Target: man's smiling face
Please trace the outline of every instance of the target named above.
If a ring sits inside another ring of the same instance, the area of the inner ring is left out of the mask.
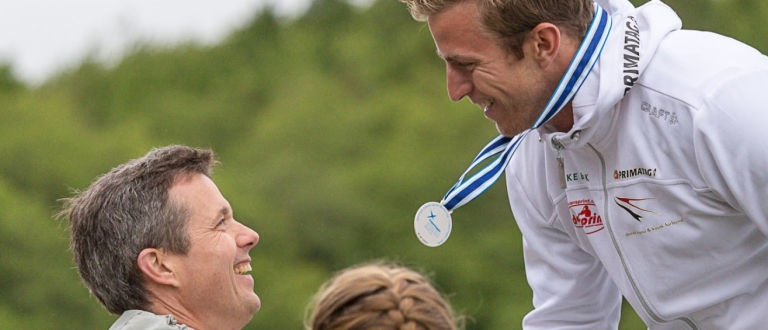
[[[506,136],[513,136],[531,127],[545,106],[555,87],[546,77],[538,63],[530,55],[519,59],[503,48],[499,44],[490,34],[481,28],[481,20],[476,1],[462,1],[441,12],[430,16],[428,22],[439,56],[445,60],[448,92],[452,101],[458,101],[465,97],[484,109],[485,116],[495,122],[499,132]]]
[[[259,241],[259,234],[235,220],[230,205],[210,178],[201,174],[194,174],[189,177],[182,177],[170,189],[170,198],[187,208],[190,215],[187,226],[190,243],[190,251],[185,255],[175,255],[176,273],[179,279],[179,302],[198,319],[217,329],[241,329],[261,307],[260,298],[253,292],[254,282],[252,276],[246,273],[251,270],[249,252]]]

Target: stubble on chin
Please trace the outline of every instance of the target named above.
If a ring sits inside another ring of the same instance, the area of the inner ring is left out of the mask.
[[[502,135],[510,138],[515,136],[521,133],[530,127],[507,127],[503,127],[497,123],[496,126],[497,131]]]
[[[503,123],[495,122],[497,131],[502,135],[510,138],[522,133],[532,127],[536,119],[536,117],[532,118],[527,118],[527,120],[520,119],[513,122],[509,122]]]

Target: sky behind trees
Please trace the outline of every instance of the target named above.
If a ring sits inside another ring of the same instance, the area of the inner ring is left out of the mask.
[[[14,72],[20,79],[32,83],[39,83],[63,67],[77,64],[83,57],[92,53],[105,60],[119,58],[129,45],[136,41],[148,41],[158,45],[172,46],[180,42],[192,40],[203,43],[213,43],[219,41],[234,29],[243,25],[262,7],[270,5],[279,16],[293,17],[306,10],[310,0],[233,0],[223,1],[201,0],[65,0],[0,0],[0,62],[11,62]]]

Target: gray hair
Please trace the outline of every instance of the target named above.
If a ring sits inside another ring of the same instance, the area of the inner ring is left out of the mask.
[[[155,248],[184,255],[189,251],[190,243],[187,233],[187,224],[190,214],[187,208],[169,198],[169,189],[181,178],[200,173],[210,177],[212,169],[217,163],[211,150],[197,149],[184,146],[174,145],[153,149],[144,156],[116,167],[93,182],[89,188],[73,197],[64,199],[64,206],[59,216],[68,219],[70,230],[70,246],[78,272],[87,287],[109,312],[116,314],[132,309],[147,309],[149,302],[141,271],[137,263],[138,253],[147,248]]]

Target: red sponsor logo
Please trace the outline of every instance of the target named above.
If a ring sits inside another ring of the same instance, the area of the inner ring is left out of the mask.
[[[596,211],[597,209],[594,201],[590,199],[582,199],[584,200],[569,201],[569,207],[572,218],[573,225],[577,228],[582,228],[587,235],[592,234],[601,230],[604,228],[602,218]]]
[[[640,223],[643,217],[635,211],[641,211],[658,215],[659,213],[643,208],[634,203],[655,199],[654,197],[646,198],[635,198],[615,197],[615,201],[618,206],[624,210],[629,214],[636,220]]]

